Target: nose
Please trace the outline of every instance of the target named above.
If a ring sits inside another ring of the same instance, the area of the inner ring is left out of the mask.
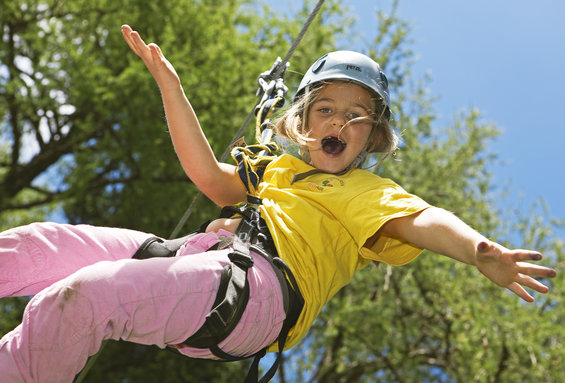
[[[333,114],[331,122],[332,126],[340,127],[340,128],[344,126],[347,121],[347,119],[344,113],[340,112],[337,112]]]

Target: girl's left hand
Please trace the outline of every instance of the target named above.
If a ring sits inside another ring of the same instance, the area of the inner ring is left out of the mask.
[[[527,302],[533,302],[534,298],[523,288],[527,287],[541,293],[547,293],[549,288],[538,281],[533,277],[552,278],[556,276],[556,271],[550,268],[534,264],[526,261],[538,261],[542,259],[542,255],[539,252],[527,250],[510,250],[495,242],[490,242],[484,241],[479,243],[476,249],[476,265],[480,272],[496,284],[502,287],[508,288],[511,291]]]

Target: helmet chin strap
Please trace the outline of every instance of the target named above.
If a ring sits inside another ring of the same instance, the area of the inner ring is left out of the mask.
[[[357,168],[361,168],[367,157],[368,153],[365,147],[352,162],[349,166],[340,172],[340,173],[344,173],[352,169]]]
[[[311,170],[306,172],[295,174],[292,179],[291,184],[295,182],[299,181],[311,175],[323,173],[330,174],[338,175],[342,175],[346,173],[350,170],[357,168],[361,168],[368,154],[368,153],[365,147],[358,155],[347,167],[342,170],[338,172],[332,173],[327,172],[317,168]],[[300,153],[302,160],[312,166],[313,166],[309,150],[306,147],[302,146],[300,148]]]
[[[310,153],[307,147],[303,145],[300,145],[299,149],[300,155],[303,161],[312,166],[313,166],[313,164],[311,158]]]

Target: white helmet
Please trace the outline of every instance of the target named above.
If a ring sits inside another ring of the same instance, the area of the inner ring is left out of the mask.
[[[328,80],[340,80],[351,81],[367,88],[379,97],[383,102],[385,106],[385,110],[384,114],[388,121],[390,117],[390,100],[388,90],[388,81],[385,75],[380,68],[379,64],[366,55],[352,51],[343,50],[331,52],[318,59],[308,70],[302,80],[294,97],[295,101],[307,87],[321,81]]]

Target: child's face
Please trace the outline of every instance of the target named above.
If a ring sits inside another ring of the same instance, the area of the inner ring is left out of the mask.
[[[373,125],[370,116],[373,112],[373,103],[370,93],[364,88],[353,83],[333,82],[323,87],[308,111],[307,122],[309,131],[307,136],[313,140],[308,145],[311,160],[314,167],[330,173],[336,173],[344,169],[351,164],[366,146]],[[362,122],[352,122],[345,126],[348,121],[359,117],[367,117]]]

